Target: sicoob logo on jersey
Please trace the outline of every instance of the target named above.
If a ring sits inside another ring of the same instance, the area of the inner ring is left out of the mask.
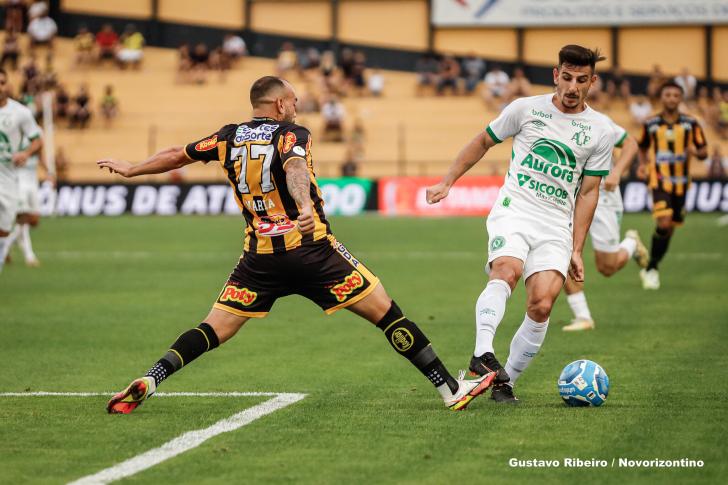
[[[361,288],[364,284],[364,278],[359,272],[355,270],[350,275],[346,276],[343,282],[332,287],[330,291],[332,294],[336,296],[338,302],[344,302],[348,296],[352,294],[356,289]]]
[[[243,288],[239,289],[234,286],[229,284],[224,289],[219,299],[220,302],[233,301],[237,302],[245,306],[251,305],[257,298],[257,293],[252,291],[247,288]]]
[[[286,215],[272,215],[270,216],[263,216],[258,224],[258,228],[257,232],[262,236],[271,237],[285,234],[293,230],[296,226],[295,222],[292,222]]]
[[[217,143],[217,135],[214,136],[199,142],[195,145],[195,151],[206,151],[216,147]]]

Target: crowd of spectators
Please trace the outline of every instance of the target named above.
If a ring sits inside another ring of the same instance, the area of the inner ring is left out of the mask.
[[[220,81],[225,80],[225,72],[240,63],[242,58],[248,54],[245,41],[238,34],[228,33],[224,38],[220,46],[210,49],[206,43],[199,42],[192,45],[185,43],[178,48],[178,68],[177,83],[203,84],[207,81],[208,75],[211,71],[218,72]]]

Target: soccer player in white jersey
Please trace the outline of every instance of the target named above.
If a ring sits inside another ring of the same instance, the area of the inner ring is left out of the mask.
[[[40,220],[39,183],[38,176],[39,154],[33,154],[24,165],[17,167],[18,183],[18,213],[15,227],[8,237],[5,246],[5,254],[0,254],[3,259],[7,256],[13,243],[17,243],[23,253],[26,265],[30,267],[36,267],[41,264],[33,250],[30,234],[30,229],[37,226]],[[31,142],[25,138],[20,149],[26,149]]]
[[[17,167],[25,164],[30,156],[38,152],[42,146],[40,130],[29,109],[21,104],[9,98],[9,87],[7,73],[0,68],[0,254],[4,254],[8,237],[15,221],[18,208],[18,180]],[[21,149],[21,144],[24,137],[31,142],[26,149]],[[0,261],[0,271],[3,271],[4,257]]]
[[[493,387],[492,398],[498,402],[518,403],[511,388],[538,352],[544,340],[552,307],[563,286],[568,273],[579,283],[584,277],[582,254],[583,246],[598,200],[600,179],[609,173],[613,143],[613,132],[608,118],[585,105],[587,92],[596,79],[595,64],[604,59],[598,52],[576,45],[567,45],[560,50],[558,66],[553,69],[555,93],[516,99],[461,151],[447,174],[440,183],[427,189],[427,202],[436,203],[446,197],[453,184],[483,157],[490,148],[513,136],[512,155],[509,170],[487,222],[489,245],[488,261],[490,280],[476,302],[476,341],[474,355],[470,363],[471,372],[478,374],[495,371],[497,384]],[[527,293],[527,312],[511,343],[509,356],[504,370],[494,355],[493,338],[505,311],[506,303],[521,276],[524,280]]]
[[[632,257],[642,269],[647,266],[648,252],[641,240],[637,231],[633,229],[626,231],[624,239],[620,242],[620,230],[623,211],[623,205],[619,183],[622,175],[637,158],[639,148],[636,140],[626,130],[610,120],[613,131],[614,147],[622,149],[609,175],[601,180],[599,192],[599,200],[589,232],[595,257],[596,268],[603,276],[610,277],[624,267]],[[568,277],[564,287],[568,303],[574,315],[570,324],[563,327],[563,331],[577,331],[593,329],[595,325],[586,300],[583,282],[577,282]]]

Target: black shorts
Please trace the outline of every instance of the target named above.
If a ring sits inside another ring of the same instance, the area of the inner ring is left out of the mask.
[[[244,253],[228,279],[215,304],[215,308],[240,316],[260,318],[266,316],[278,298],[293,294],[304,296],[318,305],[328,314],[358,302],[372,292],[380,281],[340,243],[331,235],[326,239],[279,254],[268,254]]]
[[[658,189],[652,189],[653,207],[653,218],[667,217],[671,217],[672,221],[678,224],[682,224],[685,220],[686,210],[685,205],[686,199],[686,195],[677,195],[673,193]]]

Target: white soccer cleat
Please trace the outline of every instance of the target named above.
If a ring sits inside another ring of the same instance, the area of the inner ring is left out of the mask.
[[[648,250],[641,240],[638,231],[633,229],[626,231],[625,237],[635,240],[636,248],[634,252],[632,257],[638,265],[642,268],[646,268],[648,264],[649,256]]]
[[[659,290],[660,286],[659,272],[655,269],[647,270],[643,268],[640,272],[640,276],[642,280],[643,289],[648,290]]]
[[[472,379],[465,379],[465,375],[466,371],[461,370],[457,379],[458,385],[458,390],[451,399],[445,400],[445,405],[450,409],[454,411],[465,410],[473,399],[486,391],[492,385],[496,375],[494,372],[491,372],[479,377]]]
[[[571,323],[563,327],[562,330],[569,332],[576,331],[591,330],[595,328],[595,322],[591,319],[580,317],[572,319]]]

